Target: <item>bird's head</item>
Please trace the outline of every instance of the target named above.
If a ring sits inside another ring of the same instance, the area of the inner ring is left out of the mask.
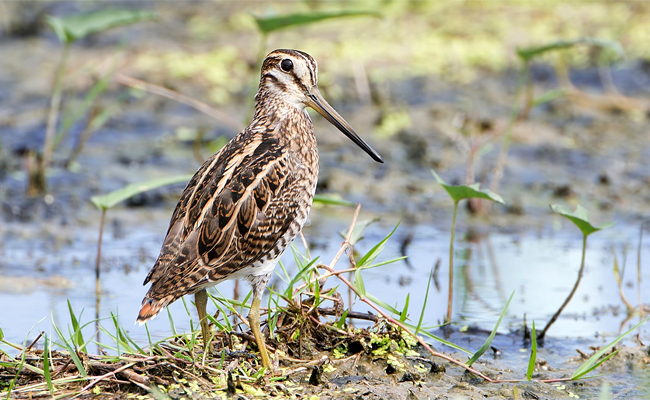
[[[309,54],[296,50],[279,49],[269,53],[263,62],[261,73],[260,92],[274,98],[280,97],[283,101],[300,109],[311,107],[342,132],[377,162],[383,162],[381,156],[364,141],[342,117],[330,106],[320,93],[317,86],[317,79],[318,67],[316,61]]]

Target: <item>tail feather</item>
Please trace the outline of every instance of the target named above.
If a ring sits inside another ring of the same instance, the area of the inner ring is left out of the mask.
[[[168,305],[164,303],[150,298],[144,298],[143,302],[137,318],[135,323],[141,326],[147,321],[155,318],[161,310]]]

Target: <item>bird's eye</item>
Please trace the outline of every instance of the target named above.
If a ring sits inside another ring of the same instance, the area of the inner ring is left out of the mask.
[[[286,72],[290,72],[293,68],[293,62],[289,59],[284,59],[280,64],[281,69]]]

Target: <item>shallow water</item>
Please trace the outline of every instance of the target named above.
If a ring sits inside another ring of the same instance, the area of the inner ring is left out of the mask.
[[[469,241],[462,237],[465,227],[460,226],[456,248],[454,303],[454,320],[458,326],[473,325],[483,329],[491,329],[510,294],[515,293],[502,327],[502,332],[521,327],[524,316],[541,328],[569,292],[577,276],[581,252],[581,237],[573,226],[544,227],[536,232],[474,234]],[[82,322],[92,321],[96,316],[94,266],[97,242],[97,226],[39,226],[11,223],[0,226],[0,310],[0,325],[8,341],[21,343],[30,331],[28,342],[42,330],[51,335],[51,320],[61,327],[69,324],[68,299],[77,314],[83,310]],[[171,210],[166,208],[124,208],[109,211],[103,249],[101,282],[102,288],[99,317],[107,319],[113,312],[134,338],[143,344],[147,343],[146,329],[132,325],[146,289],[142,283],[159,250]],[[598,337],[617,335],[626,316],[613,275],[613,247],[617,252],[620,264],[623,260],[623,248],[627,245],[627,261],[624,292],[633,305],[638,302],[636,279],[636,248],[631,248],[638,240],[638,227],[618,225],[589,238],[584,278],[573,300],[550,331],[548,336],[579,338],[601,341]],[[430,290],[424,321],[429,327],[438,324],[446,313],[449,233],[427,225],[408,226],[402,223],[376,261],[392,259],[402,254],[402,244],[407,236],[413,237],[406,249],[408,260],[364,271],[364,280],[367,291],[401,310],[408,294],[410,299],[409,317],[416,322],[425,297],[427,281],[434,265],[439,261],[440,265]],[[346,229],[352,214],[351,210],[332,208],[314,209],[311,224],[304,230],[307,240],[318,240],[311,244],[311,254],[327,264],[337,251],[342,240],[338,232]],[[355,248],[362,255],[390,232],[394,225],[386,221],[370,225],[363,240]],[[178,332],[190,331],[189,317],[181,300],[169,307]],[[172,335],[166,312],[148,324],[153,339],[161,339]],[[290,273],[297,267],[289,250],[282,259]],[[232,296],[233,282],[224,282],[217,287],[224,296]],[[338,286],[347,303],[346,288],[331,277],[326,287]],[[357,311],[367,310],[364,304],[358,302],[352,306]],[[643,282],[650,282],[650,272],[646,268],[642,277]],[[650,291],[642,292],[642,301],[650,302]],[[92,324],[85,329],[86,338],[94,333]],[[642,258],[650,256],[647,246],[641,254]],[[283,285],[277,276],[274,280],[277,289]],[[337,267],[345,268],[347,261],[344,257]],[[101,325],[109,327],[111,322],[105,319]],[[643,328],[643,337],[648,337],[648,328]],[[305,251],[299,243],[296,250]]]

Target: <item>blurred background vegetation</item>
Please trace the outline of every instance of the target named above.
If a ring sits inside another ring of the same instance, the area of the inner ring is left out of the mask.
[[[0,45],[5,58],[0,64],[3,85],[0,116],[0,141],[5,173],[37,164],[42,147],[47,110],[62,46],[47,21],[50,16],[62,18],[115,8],[156,12],[158,18],[86,36],[72,44],[63,72],[63,98],[52,164],[75,172],[99,159],[98,152],[114,149],[119,153],[133,153],[138,133],[159,132],[146,138],[158,154],[173,152],[174,142],[193,147],[197,160],[205,158],[248,122],[262,57],[274,48],[297,48],[312,54],[319,63],[321,91],[389,159],[389,164],[374,175],[338,135],[319,134],[325,163],[336,164],[321,178],[321,189],[344,193],[354,191],[358,174],[388,183],[356,197],[395,205],[384,197],[396,196],[401,204],[412,195],[428,195],[420,179],[430,180],[429,168],[456,169],[457,180],[483,180],[503,174],[492,167],[511,140],[516,144],[556,146],[589,152],[601,138],[579,130],[611,133],[613,117],[626,132],[638,131],[647,120],[650,64],[649,4],[642,2],[570,2],[556,1],[484,2],[462,1],[295,1],[273,2],[196,1],[183,2],[31,1],[0,1]],[[218,121],[163,98],[124,86],[131,77],[206,103],[228,116]],[[120,172],[93,189],[91,194],[134,181]],[[550,44],[551,51],[540,51],[527,60],[521,52]],[[285,29],[269,28],[269,21],[284,16]],[[135,141],[125,145],[120,134],[137,132]],[[126,159],[154,157],[140,154],[120,155]],[[601,147],[621,143],[621,139],[601,142]],[[157,177],[155,171],[138,171],[146,176]],[[594,100],[581,93],[605,95]],[[336,173],[342,160],[344,167],[344,173]],[[531,184],[528,177],[515,182]]]

